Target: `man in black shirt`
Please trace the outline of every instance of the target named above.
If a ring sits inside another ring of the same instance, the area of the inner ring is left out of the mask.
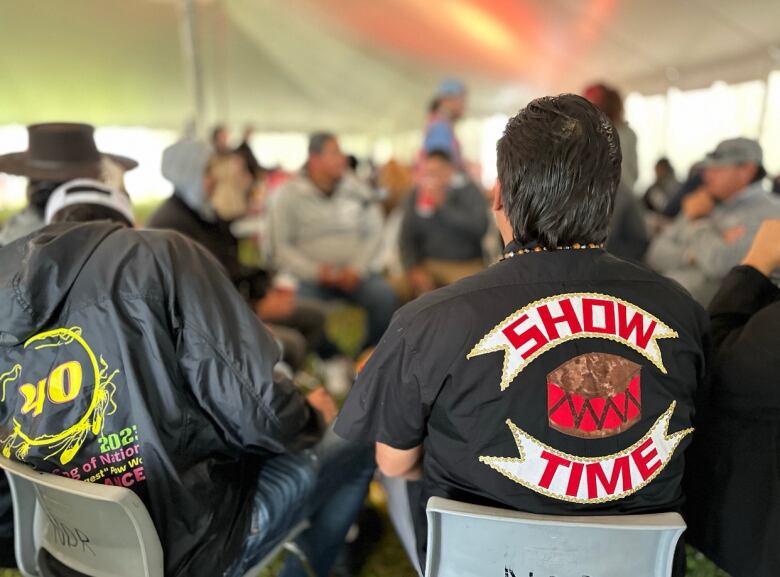
[[[682,500],[683,450],[690,440],[693,399],[705,371],[706,314],[680,286],[640,266],[603,251],[621,170],[620,146],[613,127],[602,113],[579,96],[564,95],[535,100],[510,120],[498,145],[498,180],[493,205],[497,225],[507,245],[504,259],[485,271],[415,300],[398,312],[350,394],[334,430],[348,439],[369,438],[376,442],[377,462],[385,475],[423,480],[423,488],[414,517],[423,523],[426,498],[437,496],[543,514],[567,515],[628,514],[678,510]],[[425,526],[416,526],[418,549],[424,559]]]

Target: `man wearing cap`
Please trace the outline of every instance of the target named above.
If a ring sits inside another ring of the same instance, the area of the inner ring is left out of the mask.
[[[422,150],[423,155],[435,150],[445,151],[450,157],[454,165],[459,168],[463,168],[463,159],[460,144],[454,130],[454,125],[464,114],[466,102],[466,87],[460,80],[449,78],[440,83],[434,102],[434,106],[425,133]]]
[[[0,232],[0,246],[7,244],[44,226],[44,211],[47,201],[53,190],[66,181],[78,178],[95,178],[114,186],[121,188],[123,173],[137,167],[137,162],[126,157],[98,152],[94,139],[94,129],[91,125],[76,123],[47,123],[28,126],[28,150],[0,156],[0,172],[28,178],[27,194],[28,206],[7,221]]]
[[[335,426],[336,433],[350,439],[375,440],[378,466],[386,476],[422,479],[423,489],[412,507],[420,559],[424,559],[426,498],[436,496],[542,514],[569,515],[604,515],[672,511],[682,506],[683,452],[690,439],[694,395],[704,376],[706,314],[678,285],[634,263],[614,256],[603,250],[621,172],[621,153],[614,127],[598,109],[582,97],[568,94],[534,100],[509,121],[497,148],[498,181],[491,207],[506,247],[503,260],[484,271],[423,296],[399,310],[350,393]],[[617,547],[598,567],[582,567],[581,574],[633,574]],[[463,575],[487,575],[521,568],[504,565],[505,559],[496,559],[496,571],[464,566]]]
[[[704,305],[708,304],[731,268],[737,265],[746,254],[759,227],[765,219],[780,217],[780,203],[765,190],[762,183],[766,173],[762,165],[762,149],[757,141],[745,138],[736,138],[723,141],[706,157],[703,167],[703,186],[683,200],[682,210],[675,222],[653,241],[646,257],[648,264],[657,271],[677,281],[687,289],[696,300]]]
[[[167,577],[240,577],[300,522],[309,518],[311,526],[296,539],[319,577],[326,577],[363,502],[374,467],[370,446],[346,443],[325,427],[337,413],[334,402],[320,387],[304,396],[275,368],[281,354],[273,338],[254,315],[221,266],[202,246],[173,231],[132,230],[133,216],[127,194],[93,180],[78,179],[55,189],[45,211],[52,224],[0,250],[0,454],[46,472],[77,480],[132,489],[146,505],[162,543]],[[297,559],[290,558],[281,574],[287,577],[308,575]]]

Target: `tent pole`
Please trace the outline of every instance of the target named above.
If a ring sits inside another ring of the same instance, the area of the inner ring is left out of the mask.
[[[197,12],[194,0],[181,0],[181,31],[182,53],[186,68],[194,106],[192,121],[192,129],[197,137],[204,137],[206,132],[205,117],[205,99],[203,82],[202,63],[197,24]]]

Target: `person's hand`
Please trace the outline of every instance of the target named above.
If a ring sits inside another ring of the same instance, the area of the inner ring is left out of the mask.
[[[264,298],[258,301],[256,307],[256,313],[262,321],[271,322],[282,320],[288,318],[293,312],[296,302],[296,291],[294,290],[273,287],[267,291]]]
[[[408,275],[409,282],[416,296],[432,291],[435,287],[435,283],[431,274],[422,266],[418,266],[409,270]]]
[[[326,425],[330,425],[335,419],[338,413],[338,409],[334,400],[324,388],[320,386],[315,389],[306,395],[306,399],[311,406],[321,415]]]
[[[318,279],[321,286],[328,287],[333,287],[338,285],[340,278],[340,272],[329,264],[324,264],[320,266]]]
[[[683,199],[682,204],[682,211],[688,220],[695,220],[706,216],[710,214],[714,208],[715,204],[711,196],[704,187],[701,187]]]
[[[339,288],[346,293],[352,293],[361,282],[361,277],[352,267],[344,267],[340,272],[340,278],[338,284]]]
[[[444,203],[446,198],[447,189],[443,187],[435,186],[436,187],[431,187],[427,190],[428,198],[433,208],[437,209],[441,207]]]
[[[766,276],[770,276],[772,272],[780,267],[780,219],[773,219],[764,221],[754,239],[751,247],[742,264],[751,266],[759,271]]]

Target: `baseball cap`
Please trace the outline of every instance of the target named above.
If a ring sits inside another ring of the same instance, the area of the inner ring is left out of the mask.
[[[70,206],[84,204],[100,205],[114,210],[126,218],[131,224],[135,223],[131,202],[128,195],[124,192],[92,179],[76,179],[67,182],[54,190],[46,205],[45,216],[45,221],[48,225],[57,213],[63,209]]]
[[[455,78],[449,78],[442,81],[439,85],[436,95],[438,97],[449,97],[462,95],[466,93],[466,88],[463,82]]]
[[[725,140],[718,144],[714,151],[708,154],[703,161],[703,168],[719,166],[733,166],[748,162],[752,162],[762,166],[763,156],[762,148],[756,140],[745,138],[735,138]]]

